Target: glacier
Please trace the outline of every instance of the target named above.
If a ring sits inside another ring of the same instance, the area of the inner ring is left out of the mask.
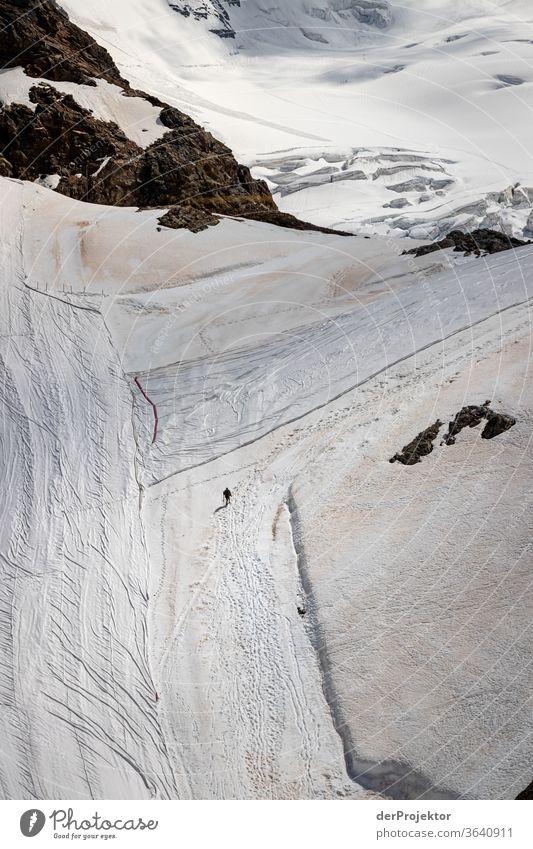
[[[54,191],[54,174],[30,182],[0,176],[2,411],[1,570],[0,592],[1,792],[3,799],[514,799],[531,780],[531,618],[532,450],[531,316],[533,245],[471,259],[447,251],[415,257],[401,253],[452,227],[486,222],[524,236],[530,214],[531,161],[523,116],[529,101],[528,4],[456,3],[317,2],[312,15],[304,3],[279,3],[275,15],[255,2],[203,4],[222,8],[236,36],[220,38],[213,14],[183,15],[165,0],[65,2],[59,5],[108,49],[130,83],[183,109],[226,141],[269,184],[280,207],[317,223],[350,228],[354,237],[297,231],[228,216],[199,233],[165,227],[158,221],[165,210],[104,206],[73,200]],[[100,79],[95,86],[51,83],[142,145],[160,139],[159,107]],[[440,443],[413,468],[388,462],[395,452],[436,419],[451,421],[462,405],[487,401],[517,424],[493,440],[481,439],[479,427],[462,431],[453,447]],[[33,78],[12,67],[0,73],[3,103],[26,103]],[[226,485],[234,492],[231,506],[221,504]]]

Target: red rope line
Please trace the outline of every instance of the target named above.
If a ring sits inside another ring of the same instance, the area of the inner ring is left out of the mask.
[[[158,415],[156,406],[146,393],[142,387],[137,377],[135,377],[134,380],[144,398],[151,406],[153,411],[154,417],[154,426],[152,444],[156,441],[158,426]]]

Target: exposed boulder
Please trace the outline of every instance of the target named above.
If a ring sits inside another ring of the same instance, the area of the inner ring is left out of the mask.
[[[420,462],[421,458],[431,453],[434,447],[433,443],[436,438],[443,423],[438,419],[434,424],[422,431],[408,444],[398,453],[391,457],[389,462],[399,462],[405,465],[413,465]]]
[[[516,424],[516,419],[513,417],[507,414],[496,413],[489,410],[487,416],[488,420],[481,434],[482,438],[487,439],[491,439],[508,430]]]
[[[490,408],[488,399],[483,405],[468,405],[463,407],[448,424],[448,429],[440,445],[455,445],[457,435],[465,428],[474,428],[484,421],[487,422],[480,436],[485,439],[491,439],[506,431],[516,424],[516,419],[508,414],[494,412]],[[408,444],[401,451],[390,458],[390,463],[399,462],[405,465],[414,465],[433,451],[435,440],[443,423],[438,419],[434,424],[422,431]]]
[[[472,255],[491,254],[514,248],[521,247],[529,243],[515,238],[502,232],[488,229],[479,229],[466,234],[458,230],[453,230],[442,240],[405,251],[404,254],[411,254],[418,257],[440,250],[451,248],[457,252],[463,252],[465,256]]]
[[[188,229],[193,232],[200,232],[208,227],[218,223],[218,218],[213,214],[205,210],[198,209],[189,203],[184,203],[172,207],[158,219],[159,224],[174,229]]]
[[[490,409],[490,401],[486,401],[482,406],[473,405],[464,407],[458,412],[453,420],[448,424],[448,430],[443,439],[443,443],[450,445],[455,444],[455,437],[466,427],[473,428],[480,424],[481,421],[486,420],[485,426],[480,436],[485,439],[491,439],[499,435],[509,429],[516,424],[516,419],[508,414],[498,413]]]
[[[450,445],[455,444],[455,438],[465,427],[473,428],[480,424],[480,422],[488,417],[490,400],[481,406],[475,405],[465,406],[458,412],[453,420],[448,424],[448,431],[443,438],[443,443]]]

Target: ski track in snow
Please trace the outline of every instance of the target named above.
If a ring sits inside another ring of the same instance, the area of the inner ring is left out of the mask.
[[[131,393],[101,316],[25,287],[19,247],[22,214],[16,185],[2,211],[2,233],[11,233],[10,264],[2,290],[1,393],[3,428],[2,451],[6,476],[2,490],[1,673],[3,708],[1,720],[4,755],[0,769],[0,787],[3,798],[89,798],[174,797],[177,793],[158,719],[149,662],[146,623],[148,566],[138,507],[138,488],[132,473],[135,442],[131,428]]]
[[[5,759],[0,769],[0,789],[11,798],[100,798],[358,798],[377,791],[393,797],[458,797],[509,798],[532,757],[526,734],[527,666],[510,696],[504,652],[520,664],[528,609],[528,575],[522,562],[531,532],[527,521],[518,525],[510,483],[516,476],[521,505],[528,508],[528,443],[531,419],[530,382],[519,383],[521,366],[527,371],[532,247],[458,265],[455,269],[390,288],[352,288],[338,315],[316,322],[317,308],[297,312],[291,325],[278,313],[267,336],[256,292],[226,283],[240,320],[221,319],[217,336],[202,330],[210,355],[134,374],[159,415],[154,443],[154,410],[122,367],[129,356],[124,329],[105,321],[92,295],[44,288],[24,275],[34,254],[14,222],[24,219],[22,200],[38,196],[46,208],[46,191],[7,180],[13,202],[2,209],[2,231],[8,234],[0,339],[3,366],[4,466],[0,639]],[[457,464],[464,444],[440,450],[401,480],[387,458],[438,415],[451,416],[461,404],[492,397],[517,416],[517,427],[499,439],[472,449],[474,461],[456,485],[436,466],[436,485],[421,497],[415,483],[435,462]],[[358,239],[351,253],[318,267],[316,245],[309,258],[317,277],[283,277],[293,255],[275,254],[287,306],[299,306],[305,286],[313,284],[313,303],[338,312],[332,291],[367,243]],[[220,248],[271,237],[271,229],[234,223],[214,230]],[[217,288],[201,302],[202,318],[182,312],[188,333],[220,317]],[[484,552],[479,576],[474,553],[465,572],[447,535],[458,515],[460,548]],[[435,664],[433,690],[421,698],[419,680],[429,656]],[[421,594],[410,605],[396,586],[396,575],[408,588],[416,573]],[[405,535],[390,545],[381,539],[408,510]],[[164,323],[177,293],[158,292]],[[236,497],[223,509],[216,496],[228,482]],[[460,663],[431,649],[456,643]],[[504,499],[504,520],[492,516],[494,492]],[[432,539],[443,548],[436,577],[432,569]],[[508,552],[509,577],[489,552]],[[206,400],[217,413],[203,430]],[[259,338],[248,337],[254,320],[261,326]],[[126,230],[134,213],[123,211],[120,220]],[[241,317],[245,322],[248,347],[242,347]],[[473,597],[461,598],[465,583],[473,587]],[[497,485],[485,486],[487,475],[499,475]],[[410,557],[397,563],[396,553],[410,549]],[[428,633],[427,607],[436,613]],[[54,280],[54,264],[40,266]],[[69,212],[72,202],[60,199],[59,208]],[[420,523],[432,525],[420,541]],[[357,545],[367,546],[361,566]],[[471,610],[482,618],[470,628]],[[491,637],[496,621],[503,639]],[[431,499],[442,489],[446,503]],[[521,353],[512,364],[513,343]]]
[[[329,712],[322,693],[316,661],[301,622],[291,602],[299,592],[295,560],[283,549],[262,554],[265,517],[286,491],[291,474],[279,477],[265,490],[260,464],[241,490],[238,501],[214,512],[215,531],[203,560],[204,573],[185,594],[183,586],[174,584],[176,564],[167,563],[163,552],[163,577],[157,589],[157,621],[152,626],[159,631],[165,619],[169,632],[163,639],[157,675],[165,685],[165,714],[168,718],[167,738],[173,738],[183,763],[187,763],[189,780],[201,798],[324,798],[359,795],[362,791],[348,782],[344,769],[341,746],[328,717]],[[163,612],[166,596],[173,596],[178,609],[167,619]],[[285,529],[277,529],[290,540],[287,517]]]
[[[331,776],[337,776],[337,796],[348,792],[341,783],[349,776],[358,786],[396,798],[452,798],[465,792],[464,778],[455,788],[432,769],[426,776],[423,762],[414,761],[402,750],[395,761],[393,748],[377,761],[361,753],[370,750],[358,727],[357,712],[369,708],[355,696],[355,707],[345,696],[352,677],[338,657],[344,631],[335,631],[335,601],[346,577],[320,579],[317,596],[315,588],[319,550],[313,546],[308,564],[304,546],[309,534],[309,506],[302,526],[294,487],[319,488],[331,510],[336,502],[322,485],[325,454],[334,482],[340,471],[331,452],[343,455],[343,446],[336,447],[336,437],[356,426],[364,435],[376,427],[375,407],[383,404],[382,381],[368,382],[359,399],[354,392],[321,415],[316,413],[226,457],[154,485],[147,492],[148,543],[155,576],[160,575],[155,595],[154,652],[159,677],[165,684],[165,709],[180,719],[177,728],[170,720],[166,732],[192,771],[190,778],[203,797],[232,798],[239,792],[246,797],[331,797]],[[415,404],[417,394],[455,382],[458,374],[471,369],[473,355],[481,362],[498,350],[501,332],[511,340],[529,332],[528,305],[519,305],[480,324],[477,331],[462,331],[457,338],[424,351],[415,370],[404,365],[393,367],[384,378],[391,391],[392,404]],[[290,748],[292,767],[298,763],[299,781],[287,785],[284,773],[288,716],[296,716],[297,734]],[[209,511],[212,488],[221,489],[223,480],[237,478],[232,506]],[[363,573],[346,592],[364,595],[364,585],[371,579]],[[322,737],[335,757],[335,767],[324,769]],[[354,442],[354,459],[342,458],[340,468],[352,470],[358,459]],[[247,472],[243,461],[250,454],[255,458],[254,469]],[[488,710],[489,729],[491,701],[479,701],[479,710]],[[250,765],[246,757],[251,747],[257,756]],[[298,603],[307,610],[303,619],[296,611]],[[499,785],[494,798],[502,798],[506,791]],[[353,649],[364,657],[364,644]],[[325,592],[331,579],[333,596]],[[320,716],[320,734],[313,723]],[[483,729],[482,741],[491,736]]]
[[[182,268],[176,268],[176,243],[155,228],[156,213],[104,209],[99,227],[88,207],[4,180],[14,201],[0,210],[4,245],[0,347],[4,469],[0,563],[0,687],[4,749],[0,782],[2,798],[360,798],[377,791],[394,798],[510,798],[532,778],[529,543],[531,538],[531,376],[528,370],[533,248],[464,263],[451,271],[378,295],[350,266],[373,265],[377,289],[392,282],[395,263],[315,235],[297,234],[298,252],[278,247],[294,235],[226,220],[203,235],[176,234]],[[527,5],[513,0],[508,22],[485,0],[447,17],[423,14],[414,1],[397,8],[383,30],[331,11],[294,1],[266,11],[250,1],[230,10],[239,34],[224,44],[211,34],[157,0],[128,4],[61,2],[109,48],[130,82],[184,109],[219,134],[276,192],[281,207],[307,220],[361,232],[432,238],[443,228],[500,225],[521,235],[531,231],[530,147],[524,128],[532,81],[529,44],[504,47],[516,27],[526,28]],[[430,420],[489,397],[518,418],[516,428],[488,445],[475,430],[408,471],[389,466],[388,457]],[[95,87],[51,82],[103,119],[113,118],[141,146],[162,137],[159,109],[100,80]],[[3,101],[24,102],[39,80],[13,68],[0,74]],[[92,288],[128,295],[112,316],[81,291]],[[34,207],[28,241],[20,231],[24,195]],[[236,497],[227,509],[214,500],[228,481]],[[355,300],[333,303],[345,284]],[[218,317],[216,298],[228,305],[228,316]],[[27,269],[24,242],[36,265]],[[272,300],[260,303],[263,282]]]
[[[343,518],[335,513],[339,478],[353,476],[341,501],[355,523],[379,514],[379,504],[366,514],[372,492],[356,498],[368,448],[383,438],[388,453],[373,464],[381,488],[390,486],[388,457],[420,428],[415,412],[422,404],[424,426],[436,392],[447,398],[458,375],[479,374],[505,340],[521,342],[528,329],[532,247],[475,262],[358,303],[338,317],[271,334],[261,345],[231,348],[240,339],[239,321],[225,324],[227,345],[208,357],[139,374],[139,382],[158,411],[159,426],[155,443],[153,409],[122,370],[118,342],[87,294],[47,292],[26,280],[15,220],[22,217],[20,184],[9,183],[14,201],[1,224],[10,237],[0,332],[3,363],[4,463],[9,472],[3,496],[1,619],[3,717],[6,757],[0,775],[5,798],[68,797],[247,798],[355,798],[377,791],[396,798],[475,796],[474,783],[483,781],[483,796],[498,798],[509,794],[508,771],[528,763],[531,754],[519,719],[491,745],[491,702],[483,689],[471,700],[484,718],[462,743],[473,763],[463,767],[455,749],[441,753],[441,736],[414,701],[414,733],[395,728],[396,711],[385,704],[383,729],[372,724],[373,682],[384,664],[373,662],[373,644],[396,627],[398,653],[410,656],[409,632],[387,618],[388,604],[380,599],[380,559],[390,560],[391,548],[385,545],[369,570],[353,570],[357,548],[348,548],[349,575],[342,564]],[[526,532],[521,529],[511,554],[517,609],[506,623],[506,646],[520,645],[527,585],[518,561]],[[529,394],[520,403],[515,383],[507,391],[493,364],[477,394],[503,393],[519,420],[520,447],[528,436]],[[232,415],[219,418],[215,434],[190,427],[189,410],[202,407],[207,378],[215,407]],[[352,639],[353,619],[343,620],[343,604],[359,605],[357,624],[369,616],[359,599],[369,585],[381,625],[370,622]],[[458,704],[444,665],[438,694],[443,704]],[[494,461],[514,444],[514,431],[486,447]],[[228,481],[236,497],[226,509],[214,499]],[[496,579],[493,575],[477,592],[483,608]],[[497,770],[496,759],[517,748],[508,770]],[[327,539],[332,561],[322,572],[321,538]],[[481,459],[474,467],[473,487],[486,475]],[[463,688],[472,688],[476,669],[465,669]],[[521,708],[526,676],[509,715]],[[320,491],[320,505],[310,508],[309,489]],[[441,415],[451,415],[460,403],[456,394]],[[459,725],[469,729],[473,718],[458,711]],[[399,674],[417,675],[404,658]],[[475,747],[487,746],[486,758],[474,759]],[[414,544],[415,532],[392,550]],[[397,420],[382,404],[404,412]],[[379,549],[381,526],[370,537]],[[489,638],[490,626],[483,622],[478,631]],[[459,444],[446,457],[461,457]],[[394,528],[396,513],[382,524]],[[446,726],[447,740],[459,732]],[[443,540],[449,519],[438,530]],[[380,700],[387,684],[377,684]]]
[[[163,367],[143,375],[142,382],[159,413],[159,439],[152,445],[149,427],[144,425],[144,410],[137,408],[143,435],[144,482],[149,485],[182,470],[210,461],[324,405],[413,355],[528,299],[532,292],[533,248],[523,249],[490,257],[481,263],[471,262],[459,268],[410,285],[397,292],[351,310],[345,314],[266,340],[261,336],[257,347],[229,349],[220,355]]]

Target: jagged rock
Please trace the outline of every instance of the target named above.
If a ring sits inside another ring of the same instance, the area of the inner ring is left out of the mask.
[[[499,435],[509,429],[516,424],[516,419],[508,414],[497,413],[490,409],[490,401],[487,401],[481,406],[472,405],[463,407],[456,415],[454,419],[448,424],[448,430],[443,439],[443,443],[450,445],[455,444],[455,437],[466,427],[473,428],[480,424],[481,421],[486,420],[485,426],[480,436],[485,439],[491,439]]]
[[[0,67],[22,66],[29,76],[40,77],[56,81],[68,81],[94,85],[93,77],[101,78],[126,88],[130,87],[121,76],[108,52],[86,33],[71,22],[65,12],[52,0],[41,0],[37,3],[30,0],[3,0],[0,6]]]
[[[218,223],[218,218],[214,215],[202,210],[198,210],[194,206],[185,203],[179,206],[174,206],[158,219],[159,223],[164,226],[171,228],[178,229],[186,228],[194,232],[200,232],[208,227]]]
[[[506,431],[516,424],[516,419],[508,414],[497,413],[490,409],[490,399],[482,405],[468,405],[463,407],[448,424],[448,430],[440,444],[455,445],[457,435],[466,427],[473,428],[479,425],[482,421],[487,420],[481,435],[483,439],[491,439]],[[405,465],[413,465],[419,462],[422,457],[432,453],[434,442],[443,423],[438,419],[434,424],[422,431],[408,444],[401,451],[390,458],[389,463],[399,462]]]
[[[463,252],[465,256],[473,254],[480,256],[482,252],[491,254],[506,250],[523,246],[529,243],[520,240],[498,231],[487,229],[479,229],[466,234],[458,230],[452,230],[443,240],[408,250],[403,253],[419,257],[438,250],[452,248],[457,252]]]
[[[410,443],[403,447],[402,451],[391,457],[389,462],[399,462],[405,465],[413,465],[420,462],[421,457],[425,456],[431,453],[434,447],[433,443],[436,438],[443,423],[439,419],[435,423],[419,433]]]
[[[43,83],[30,89],[30,99],[36,106],[35,112],[23,104],[11,104],[0,111],[0,148],[3,152],[0,170],[11,176],[34,181],[44,174],[60,175],[57,191],[75,199],[108,205],[173,208],[161,221],[165,226],[189,227],[195,231],[218,222],[218,214],[265,221],[287,227],[335,232],[304,223],[278,210],[264,181],[252,179],[249,169],[236,161],[230,149],[196,124],[190,117],[173,108],[162,105],[161,120],[170,129],[162,138],[144,150],[130,140],[115,123],[99,120],[72,98]]]
[[[351,3],[345,2],[340,2],[337,0],[336,6],[346,7],[351,6],[351,12],[360,22],[380,28],[386,28],[392,24],[392,11],[389,3],[384,0],[351,0]]]
[[[507,414],[496,413],[492,411],[488,411],[488,420],[481,434],[482,438],[487,439],[491,439],[506,431],[516,424],[516,419],[513,417]]]
[[[12,168],[10,164],[7,159],[0,154],[0,176],[7,177],[12,177]]]
[[[39,85],[30,89],[30,99],[36,106],[35,112],[25,105],[11,104],[0,111],[0,145],[15,177],[33,181],[43,174],[59,174],[62,178],[57,190],[76,199],[121,205],[135,205],[135,198],[126,196],[132,185],[135,158],[144,153],[136,144],[128,139],[116,124],[95,119],[91,113],[79,106],[71,95],[65,95],[46,85]],[[93,178],[103,157],[110,157],[114,167]]]
[[[473,428],[480,424],[482,420],[486,419],[489,412],[489,408],[490,400],[481,406],[475,405],[465,406],[458,412],[453,420],[448,424],[448,431],[443,438],[443,443],[450,445],[455,444],[455,438],[465,427]]]

